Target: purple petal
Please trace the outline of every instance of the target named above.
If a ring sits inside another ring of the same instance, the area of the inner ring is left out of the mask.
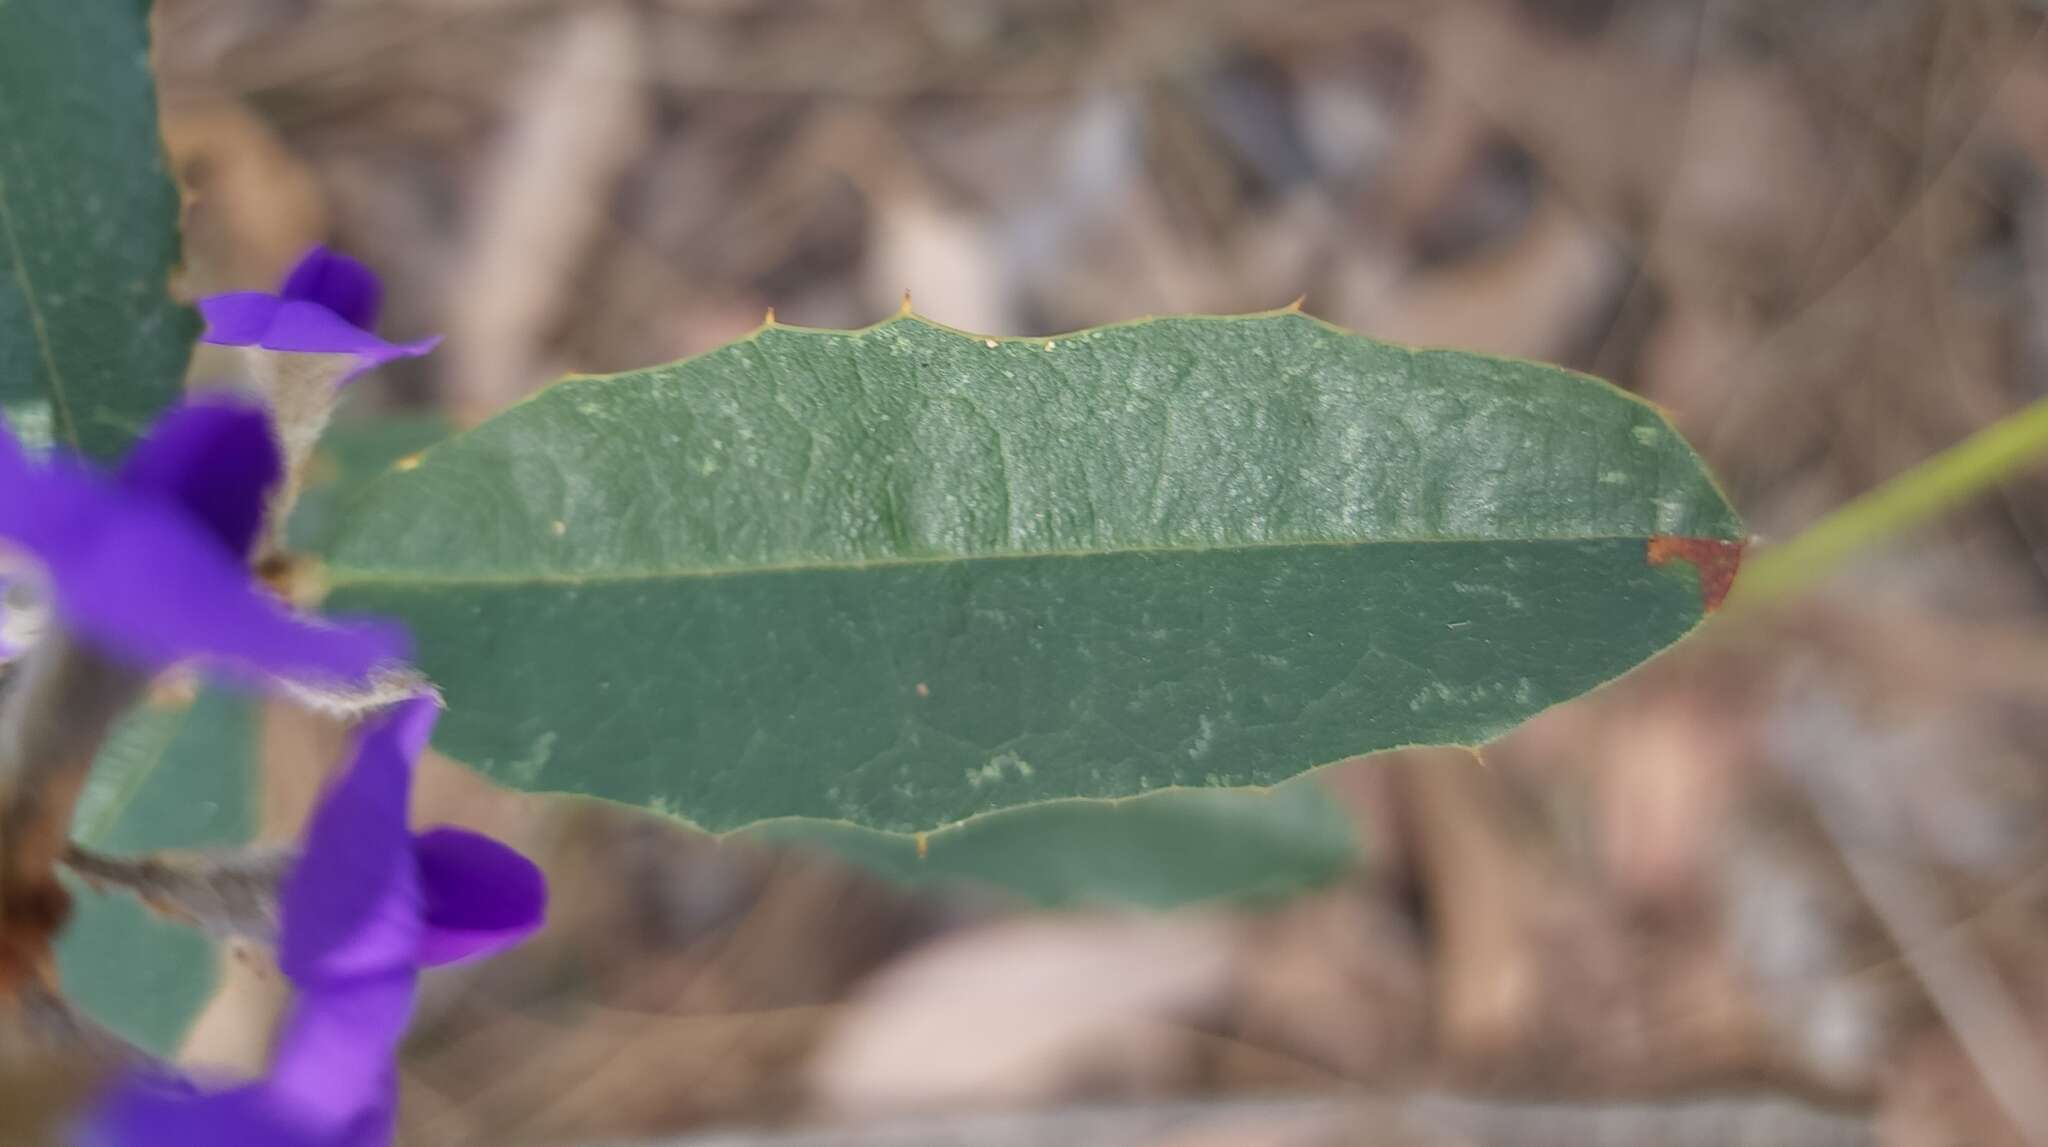
[[[361,683],[408,652],[403,631],[392,625],[329,622],[300,617],[254,586],[244,566],[183,508],[161,500],[135,498],[66,458],[14,475],[0,500],[0,538],[13,542],[41,565],[51,587],[58,618],[69,628],[113,654],[149,669],[189,659],[207,660],[217,670],[252,678],[267,674],[306,682]]]
[[[437,716],[435,700],[423,697],[401,703],[361,732],[353,760],[316,809],[307,830],[300,859],[284,883],[281,898],[282,927],[277,956],[282,970],[303,992],[414,969],[425,931],[423,893],[406,818],[414,761],[427,742]]]
[[[374,273],[356,261],[320,247],[309,252],[292,270],[276,295],[253,292],[230,293],[202,299],[199,306],[208,323],[205,341],[222,345],[256,347],[280,352],[342,355],[356,359],[353,368],[339,380],[344,383],[374,367],[399,358],[424,355],[440,343],[438,337],[405,344],[393,344],[378,337],[373,330],[381,301],[382,285]]]
[[[294,1126],[315,1130],[322,1144],[388,1143],[397,1105],[396,1052],[403,1039],[417,993],[417,973],[409,970],[340,986],[301,991],[279,1035],[271,1069],[263,1084],[271,1109]]]
[[[381,308],[382,286],[377,275],[360,262],[334,252],[323,246],[316,246],[303,257],[287,276],[278,293],[282,299],[310,302],[326,308],[351,325],[373,331]]]
[[[260,530],[270,492],[282,475],[282,462],[263,406],[226,394],[190,399],[170,410],[132,450],[119,473],[120,484],[128,490],[168,495],[205,524],[232,554],[246,558]]]
[[[440,343],[439,336],[408,344],[391,344],[370,332],[350,324],[318,304],[289,300],[280,302],[269,322],[257,337],[230,339],[222,332],[209,331],[207,341],[232,345],[253,345],[279,352],[331,354],[353,356],[360,362],[355,374],[395,359],[424,355]]]
[[[85,500],[94,517],[80,519],[76,534],[35,549],[52,582],[58,615],[68,628],[117,655],[145,667],[159,667],[189,659],[202,659],[234,675],[272,675],[306,682],[367,682],[379,668],[402,659],[406,648],[402,633],[391,625],[332,623],[294,615],[284,604],[255,588],[242,564],[172,508],[101,498]]]
[[[203,297],[197,305],[206,325],[202,341],[219,345],[246,346],[259,344],[284,305],[279,297],[261,292],[236,292]]]
[[[416,835],[413,846],[424,891],[426,932],[418,958],[420,966],[435,966],[480,957],[517,944],[538,929],[544,921],[547,901],[547,882],[539,867],[519,852],[489,837],[457,828],[441,827]]]
[[[95,1106],[72,1139],[79,1147],[225,1147],[230,1144],[266,1147],[390,1147],[395,1135],[397,1082],[391,1066],[391,1045],[385,1046],[381,1073],[366,1082],[343,1061],[323,1092],[309,1097],[278,1088],[269,1080],[209,1091],[185,1081],[134,1074],[120,1080]],[[287,1020],[286,1041],[292,1038],[295,1020]]]
[[[228,1143],[259,1143],[281,1147],[310,1147],[315,1141],[276,1124],[259,1084],[208,1093],[151,1079],[130,1079],[118,1084],[100,1102],[74,1138],[79,1147],[214,1147]]]

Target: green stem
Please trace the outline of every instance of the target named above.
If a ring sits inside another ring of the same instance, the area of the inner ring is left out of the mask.
[[[1838,509],[1784,544],[1764,549],[1747,562],[1733,589],[1730,605],[1751,606],[1785,598],[1809,588],[1831,576],[1851,557],[1943,514],[1991,488],[2048,453],[2048,400],[2042,400],[2000,421]]]

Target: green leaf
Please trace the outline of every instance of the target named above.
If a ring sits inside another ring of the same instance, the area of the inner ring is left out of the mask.
[[[1057,798],[1117,798],[1161,788],[1272,785],[1326,762],[1407,743],[1477,743],[1623,672],[1697,625],[1743,533],[1694,453],[1653,408],[1601,382],[1538,364],[1386,346],[1286,311],[1265,316],[1153,320],[1048,340],[981,339],[906,316],[857,333],[774,328],[679,365],[568,381],[371,483],[349,509],[328,568],[332,608],[401,616],[451,703],[436,745],[505,782],[659,807],[718,832],[779,817],[825,818],[900,833]]]
[[[0,410],[26,439],[58,442],[100,457],[112,456],[177,394],[198,323],[195,314],[168,299],[168,278],[179,257],[177,194],[166,174],[148,60],[146,0],[6,0],[0,3]]]
[[[101,751],[73,817],[73,839],[104,853],[131,854],[243,842],[254,828],[250,799],[256,731],[256,702],[210,691],[195,701],[153,701],[126,716]],[[67,994],[105,1024],[151,1051],[168,1054],[214,985],[216,969],[211,943],[192,929],[157,918],[125,894],[95,894],[78,887],[76,910],[59,944],[59,970]]]
[[[305,485],[288,522],[287,541],[292,551],[309,554],[324,553],[332,544],[347,503],[360,494],[366,483],[387,469],[450,435],[452,427],[439,416],[410,416],[337,419],[324,433],[308,469]]]

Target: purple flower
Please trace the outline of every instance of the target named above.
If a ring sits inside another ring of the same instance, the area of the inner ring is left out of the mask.
[[[261,407],[223,394],[173,407],[139,443],[112,480],[65,456],[32,462],[0,420],[0,551],[12,551],[42,577],[59,625],[94,647],[147,671],[192,659],[235,676],[269,675],[301,682],[366,683],[382,667],[402,661],[408,649],[402,630],[383,624],[333,624],[299,616],[254,585],[247,569],[248,555],[262,525],[267,497],[280,476],[278,450]]]
[[[395,1055],[410,1015],[420,968],[486,955],[517,943],[538,928],[545,914],[545,878],[526,857],[486,837],[450,827],[413,834],[405,817],[415,760],[428,740],[437,712],[432,698],[402,702],[362,734],[353,762],[313,814],[300,857],[283,886],[279,965],[298,993],[280,1034],[268,1076],[255,1082],[212,1091],[186,1080],[136,1076],[119,1083],[87,1120],[80,1142],[89,1147],[196,1147],[239,1143],[269,1147],[383,1147],[392,1140],[398,1094]]]
[[[211,343],[291,353],[345,356],[353,361],[337,379],[342,383],[394,359],[424,355],[440,342],[438,336],[407,344],[388,343],[374,333],[382,298],[382,287],[376,275],[361,263],[317,246],[296,264],[276,293],[238,292],[202,298],[198,306],[208,326],[203,339]]]

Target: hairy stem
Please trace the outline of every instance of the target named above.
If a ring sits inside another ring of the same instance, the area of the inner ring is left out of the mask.
[[[187,923],[217,938],[241,938],[274,945],[279,927],[278,890],[296,855],[290,848],[265,843],[231,849],[159,853],[136,857],[108,856],[72,844],[64,857],[64,865],[97,889],[115,888],[129,892],[155,911]]]
[[[266,510],[266,525],[257,548],[259,560],[272,560],[285,553],[284,532],[292,509],[302,491],[306,468],[336,406],[340,385],[357,363],[351,355],[289,353],[244,347],[244,365],[250,385],[264,400],[272,412],[272,424],[284,465],[284,477],[272,494]]]

